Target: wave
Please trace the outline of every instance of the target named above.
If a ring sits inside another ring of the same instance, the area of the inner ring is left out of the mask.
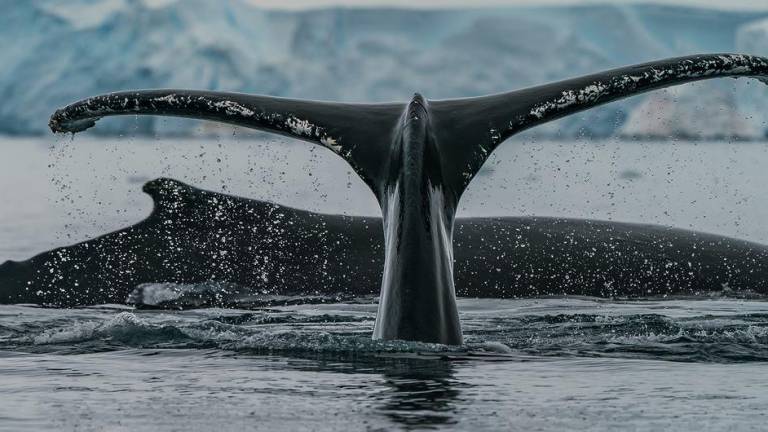
[[[79,309],[68,315],[60,310],[23,307],[28,316],[26,322],[11,324],[12,313],[0,313],[0,350],[46,353],[82,353],[129,349],[212,349],[241,354],[268,354],[294,356],[378,357],[396,355],[409,355],[467,359],[519,360],[523,356],[552,357],[611,357],[692,362],[743,362],[768,360],[768,314],[761,310],[764,304],[753,302],[756,306],[746,307],[747,313],[738,313],[744,301],[728,301],[729,311],[718,306],[719,314],[696,314],[626,313],[624,308],[634,312],[638,305],[591,302],[589,306],[605,309],[599,313],[583,313],[583,304],[570,301],[568,308],[557,307],[531,313],[532,300],[524,304],[512,302],[513,308],[494,310],[488,304],[468,310],[462,317],[465,328],[465,345],[457,346],[399,341],[371,340],[376,305],[338,304],[256,310],[209,309],[190,311],[131,310],[106,308]],[[707,305],[707,301],[685,301],[676,303],[680,309],[701,303]],[[642,307],[653,310],[657,305],[643,302]]]
[[[319,294],[297,292],[291,293],[284,290],[256,290],[235,284],[220,282],[208,282],[191,284],[165,283],[147,283],[138,285],[128,296],[127,303],[143,309],[186,309],[206,307],[222,307],[248,309],[278,306],[324,303],[357,302],[374,302],[374,296],[355,296],[349,293]]]

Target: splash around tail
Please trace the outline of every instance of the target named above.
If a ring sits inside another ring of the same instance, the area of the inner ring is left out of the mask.
[[[350,104],[296,100],[254,95],[186,90],[151,90],[116,93],[89,98],[59,110],[51,117],[50,126],[54,132],[79,132],[89,128],[102,116],[141,114],[176,116],[210,120],[282,134],[324,146],[345,159],[372,190],[381,205],[385,232],[385,263],[375,337],[455,344],[462,341],[454,290],[452,237],[456,207],[463,192],[493,150],[508,137],[528,128],[599,105],[640,93],[688,82],[719,77],[752,77],[768,80],[768,59],[738,54],[709,54],[661,60],[506,93],[474,98],[430,102],[417,94],[408,104]]]

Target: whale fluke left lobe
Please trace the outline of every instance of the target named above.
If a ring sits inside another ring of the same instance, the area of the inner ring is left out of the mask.
[[[101,117],[121,115],[157,115],[182,117],[215,121],[266,131],[310,142],[327,148],[346,160],[372,189],[377,193],[383,178],[382,160],[386,157],[391,133],[402,111],[401,104],[354,104],[299,100],[235,93],[171,89],[118,92],[96,96],[76,102],[56,111],[48,122],[53,133],[78,132],[91,128]]]

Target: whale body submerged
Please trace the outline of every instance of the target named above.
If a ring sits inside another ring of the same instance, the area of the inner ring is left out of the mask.
[[[115,115],[167,115],[213,120],[290,136],[324,146],[346,160],[373,192],[381,207],[384,238],[379,307],[374,332],[374,338],[415,340],[451,344],[462,343],[462,334],[458,316],[454,275],[454,237],[456,233],[456,209],[462,194],[493,150],[506,139],[521,131],[564,116],[635,94],[687,82],[719,77],[754,77],[763,81],[768,79],[768,59],[736,54],[711,54],[661,60],[506,93],[465,99],[431,101],[416,93],[408,103],[352,104],[295,100],[253,95],[187,90],[149,90],[120,92],[84,99],[55,112],[49,123],[54,132],[79,132],[89,128],[101,117]],[[594,270],[588,265],[574,268],[574,278]],[[589,250],[575,246],[572,253],[588,254]],[[568,238],[562,238],[562,247],[567,249]],[[545,259],[539,266],[550,265]]]
[[[0,264],[0,303],[33,303],[59,307],[130,302],[145,306],[178,307],[267,305],[291,295],[310,299],[378,295],[384,255],[381,218],[321,214],[250,199],[201,190],[172,179],[156,179],[145,184],[143,190],[153,198],[153,212],[140,223],[88,241],[42,253],[26,261]],[[768,294],[768,246],[715,235],[652,225],[574,219],[529,217],[499,217],[491,218],[457,218],[454,235],[455,271],[458,296],[504,298],[562,295],[606,297],[650,297],[725,294],[741,295]],[[156,284],[178,291],[186,285],[210,286],[208,290],[166,300],[145,298]]]

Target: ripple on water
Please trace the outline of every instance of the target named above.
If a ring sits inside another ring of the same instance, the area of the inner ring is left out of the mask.
[[[127,424],[135,431],[176,430],[248,430],[256,426],[268,430],[528,430],[760,430],[764,424],[765,385],[763,369],[768,339],[768,302],[727,299],[624,302],[572,299],[459,300],[467,342],[461,346],[370,340],[377,306],[373,303],[312,304],[254,309],[145,310],[114,306],[63,310],[21,306],[0,306],[0,377],[6,397],[0,407],[0,430],[124,430]]]
[[[187,311],[137,310],[111,307],[58,310],[8,305],[0,316],[0,349],[36,352],[71,352],[82,353],[137,348],[180,348],[213,349],[239,353],[301,355],[332,355],[379,356],[397,353],[482,359],[492,353],[494,358],[529,356],[562,357],[615,357],[697,362],[736,362],[768,360],[768,302],[735,299],[613,302],[588,299],[486,300],[461,299],[466,340],[465,345],[457,346],[399,341],[377,341],[370,338],[375,318],[375,304],[318,304],[248,310],[210,309]]]

